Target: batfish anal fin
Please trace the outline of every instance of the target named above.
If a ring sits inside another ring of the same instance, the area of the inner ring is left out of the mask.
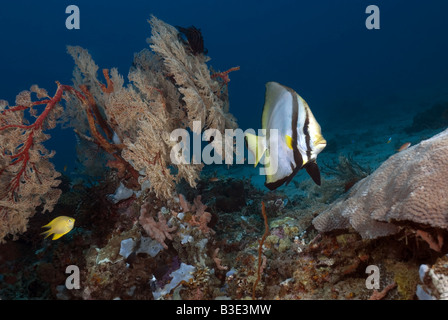
[[[319,167],[315,161],[310,161],[312,162],[308,162],[304,167],[309,175],[317,185],[321,186],[321,179]]]

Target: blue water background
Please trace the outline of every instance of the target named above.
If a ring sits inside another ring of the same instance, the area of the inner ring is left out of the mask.
[[[194,25],[202,30],[211,65],[220,71],[239,65],[241,70],[230,74],[230,110],[237,118],[241,128],[259,128],[264,96],[264,84],[269,81],[277,81],[293,88],[307,100],[324,130],[335,130],[380,122],[400,113],[415,113],[418,103],[425,103],[448,88],[448,24],[446,20],[448,1],[361,0],[271,1],[262,0],[190,1],[75,1],[55,0],[51,1],[3,1],[0,5],[0,97],[13,104],[17,93],[36,84],[54,94],[56,88],[55,81],[71,85],[73,60],[66,52],[66,45],[79,45],[89,50],[100,69],[115,67],[126,77],[134,54],[148,46],[146,40],[150,35],[150,27],[147,21],[152,14],[170,24],[184,26]],[[55,129],[47,146],[57,151],[54,161],[59,171],[67,164],[69,172],[74,167],[75,139],[72,130]],[[366,7],[371,4],[378,5],[381,13],[381,30],[366,30]],[[72,4],[78,5],[81,13],[81,30],[66,30],[66,7]],[[414,106],[404,102],[415,95],[420,100]],[[395,107],[391,110],[391,101]]]

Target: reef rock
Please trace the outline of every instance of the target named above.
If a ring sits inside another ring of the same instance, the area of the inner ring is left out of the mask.
[[[356,184],[346,196],[337,200],[312,221],[315,228],[322,232],[352,227],[365,239],[372,239],[393,234],[399,231],[395,221],[408,221],[448,230],[448,129],[404,151],[396,153],[387,160],[373,173]]]
[[[421,300],[433,300],[437,299],[444,300],[448,300],[448,254],[438,258],[434,265],[430,267],[426,265],[421,265],[419,271],[421,283],[417,287],[416,296]]]

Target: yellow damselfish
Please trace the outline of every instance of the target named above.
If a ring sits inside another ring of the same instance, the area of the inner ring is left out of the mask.
[[[74,226],[75,219],[67,216],[59,216],[46,225],[42,226],[42,228],[46,227],[50,229],[40,234],[44,235],[45,233],[45,238],[46,238],[52,234],[54,234],[52,240],[54,240],[58,239],[72,230]]]

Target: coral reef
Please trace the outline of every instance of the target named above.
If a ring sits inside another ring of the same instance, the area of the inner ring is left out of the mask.
[[[106,197],[115,186],[104,180],[99,186],[93,186],[68,198],[64,193],[60,198],[80,203],[74,216],[80,223],[67,237],[51,243],[39,237],[34,239],[36,252],[21,237],[21,242],[10,242],[1,247],[0,264],[0,296],[4,299],[34,297],[44,299],[226,299],[368,299],[414,299],[418,290],[419,266],[423,263],[434,265],[442,254],[421,245],[423,241],[416,237],[404,241],[401,234],[365,241],[357,232],[317,234],[312,227],[313,208],[299,210],[293,206],[278,207],[274,204],[281,195],[258,193],[247,183],[244,191],[252,201],[239,212],[218,211],[203,199],[212,197],[198,195],[195,189],[168,202],[157,199],[153,193],[143,202],[134,196],[116,203]],[[80,267],[81,290],[69,290],[63,285],[66,277],[65,268],[73,264]],[[381,275],[378,289],[367,289],[366,284],[366,268],[370,265],[377,265]],[[151,226],[169,234],[158,239],[139,222],[141,216],[150,220]],[[220,190],[220,185],[207,180],[201,182],[206,194],[214,194]],[[30,229],[39,228],[42,224],[38,214],[30,220]],[[272,204],[265,207],[265,216],[260,215],[262,202]],[[63,208],[57,205],[54,214]],[[442,266],[446,262],[436,264]]]
[[[355,184],[346,196],[338,200],[313,220],[314,227],[322,232],[353,227],[363,238],[370,239],[393,234],[399,231],[398,222],[411,222],[442,229],[448,229],[448,203],[445,198],[448,191],[448,130],[445,131],[408,149],[393,155],[386,161],[371,175]]]
[[[73,75],[73,86],[57,84],[57,90],[53,98],[36,85],[18,95],[15,106],[10,106],[4,101],[0,101],[0,242],[9,234],[14,236],[25,231],[28,220],[41,204],[43,213],[52,210],[62,192],[57,188],[59,174],[49,160],[55,154],[45,149],[42,143],[51,137],[43,131],[55,128],[58,119],[73,128],[82,144],[78,144],[78,152],[85,165],[84,174],[97,176],[106,174],[105,164],[116,171],[115,177],[127,188],[137,191],[151,190],[159,198],[167,200],[175,196],[175,184],[184,179],[191,187],[195,187],[203,164],[197,163],[190,164],[191,159],[173,153],[173,147],[179,142],[171,137],[172,130],[189,128],[199,135],[201,130],[213,128],[222,133],[228,128],[236,128],[236,121],[228,111],[228,72],[238,69],[236,67],[222,73],[213,73],[207,64],[210,58],[199,52],[191,52],[190,44],[183,41],[176,29],[152,16],[150,23],[153,31],[150,43],[151,50],[145,50],[135,55],[133,66],[129,73],[129,83],[125,87],[125,81],[115,68],[103,71],[105,83],[98,80],[97,73],[99,68],[85,49],[69,46],[68,50],[76,65]],[[44,110],[38,115],[37,107],[44,105]],[[104,154],[92,161],[93,154]],[[223,151],[218,145],[215,150],[222,155]],[[27,123],[29,117],[36,119],[31,124]],[[92,151],[91,145],[96,145],[98,150]],[[32,101],[32,94],[37,96],[37,100]]]
[[[170,139],[170,132],[176,128],[196,131],[213,128],[221,132],[237,125],[228,111],[228,94],[229,74],[240,67],[217,72],[207,65],[209,60],[199,28],[174,28],[152,16],[150,47],[136,54],[126,82],[116,69],[104,70],[100,81],[97,74],[99,69],[87,51],[79,47],[67,47],[75,62],[73,87],[59,84],[53,98],[37,87],[18,96],[15,107],[2,102],[0,112],[0,239],[28,230],[16,240],[0,244],[0,299],[156,299],[160,300],[183,299],[386,299],[447,299],[447,262],[446,249],[448,203],[444,200],[447,193],[448,130],[394,155],[374,172],[354,160],[353,155],[339,157],[339,161],[327,166],[328,176],[319,188],[310,179],[292,181],[298,187],[266,192],[257,189],[237,168],[238,178],[227,176],[216,165],[203,170],[200,163],[186,164],[173,161],[170,151],[177,142]],[[57,120],[75,129],[78,142],[78,158],[85,166],[82,177],[74,182],[56,172],[49,160],[53,154],[41,145],[49,137],[44,131],[54,128]],[[40,234],[42,225],[61,214],[76,218],[75,229],[57,241],[45,240]],[[70,290],[64,285],[67,278],[66,267],[76,265],[80,271],[80,288]],[[377,285],[371,289],[365,280],[372,265],[380,274]],[[46,216],[33,213],[50,211]]]

